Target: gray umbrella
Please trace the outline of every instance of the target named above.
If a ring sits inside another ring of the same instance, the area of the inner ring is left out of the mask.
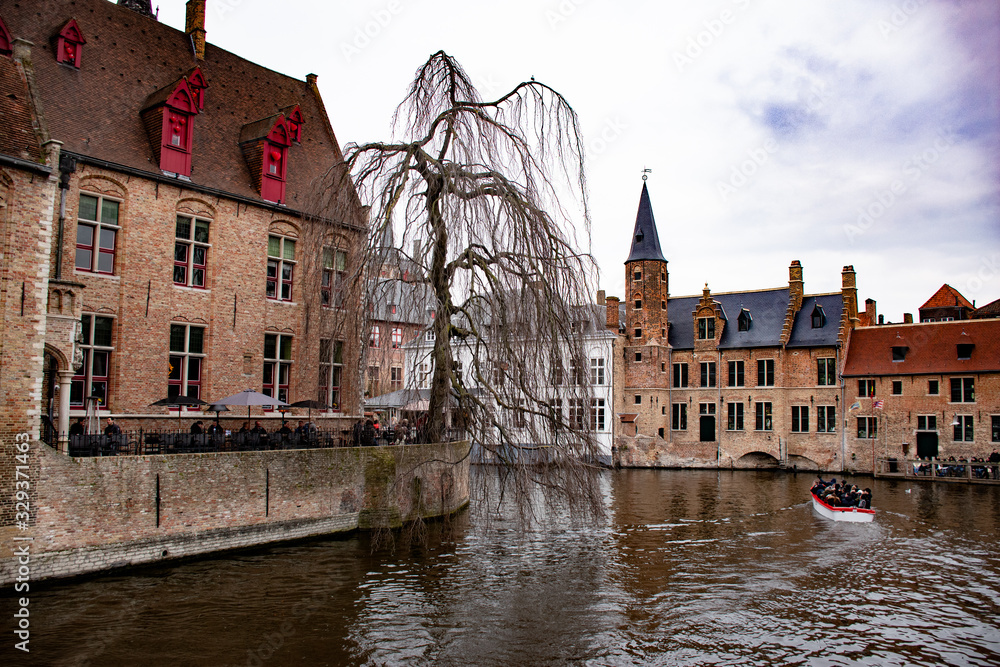
[[[247,406],[248,410],[247,416],[249,421],[250,415],[250,406],[257,406],[268,405],[287,406],[290,404],[268,395],[248,389],[231,396],[215,401],[214,405],[239,406]]]
[[[329,410],[330,406],[321,401],[311,399],[294,402],[289,407],[298,408],[308,408],[308,418],[311,423],[311,409],[324,410]]]

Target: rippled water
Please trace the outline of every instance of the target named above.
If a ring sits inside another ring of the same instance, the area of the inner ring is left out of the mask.
[[[304,665],[387,664],[506,665],[581,663],[600,665],[1000,665],[1000,488],[877,481],[873,487],[878,515],[874,524],[839,524],[817,517],[805,500],[812,477],[750,472],[622,471],[606,473],[609,519],[600,527],[580,527],[558,517],[525,534],[499,521],[486,530],[474,511],[455,520],[449,528],[433,527],[425,547],[373,552],[366,537],[323,540],[60,585],[32,594],[32,662],[49,665]]]

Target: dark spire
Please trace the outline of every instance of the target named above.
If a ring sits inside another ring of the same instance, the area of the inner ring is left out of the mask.
[[[151,6],[151,0],[118,0],[117,4],[143,15],[153,18],[154,16]]]
[[[646,183],[644,181],[634,230],[630,254],[626,262],[642,260],[656,260],[666,262],[661,250],[656,227]]]

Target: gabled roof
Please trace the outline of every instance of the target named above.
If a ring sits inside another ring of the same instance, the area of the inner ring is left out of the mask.
[[[1000,299],[998,299],[977,309],[974,314],[974,318],[993,318],[1000,317]]]
[[[957,291],[948,284],[944,284],[927,302],[920,307],[920,310],[939,308],[964,307],[971,310],[975,307]]]
[[[630,254],[626,262],[645,260],[656,260],[666,262],[660,247],[656,226],[646,183],[644,181],[633,234]]]
[[[958,374],[982,372],[1000,372],[1000,320],[986,319],[855,328],[851,334],[850,345],[843,375],[854,377],[925,374]],[[958,344],[973,344],[973,348],[969,359],[959,361],[957,351]],[[892,361],[892,347],[907,347],[904,361]]]
[[[342,155],[320,100],[309,83],[275,72],[208,43],[203,62],[194,59],[190,38],[183,32],[107,0],[75,0],[75,4],[58,0],[37,0],[4,5],[3,17],[13,35],[32,41],[31,58],[43,110],[52,139],[63,142],[63,150],[161,176],[140,113],[144,101],[153,93],[178,80],[199,66],[210,87],[205,91],[204,107],[193,128],[191,183],[263,202],[249,174],[239,143],[241,129],[248,123],[271,116],[297,103],[310,130],[300,144],[288,150],[286,204],[292,208],[304,208],[315,183]],[[73,14],[89,39],[81,69],[75,70],[56,64],[51,39]]]

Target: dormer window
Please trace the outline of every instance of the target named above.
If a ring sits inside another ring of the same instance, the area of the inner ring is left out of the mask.
[[[822,328],[826,322],[825,312],[821,306],[817,304],[814,307],[811,317],[811,324],[812,328]]]
[[[199,112],[199,107],[192,90],[186,79],[182,79],[154,93],[147,98],[142,115],[161,170],[167,173],[184,176],[191,176],[191,157],[193,145],[193,119]]]
[[[187,75],[186,79],[194,100],[199,110],[204,110],[205,90],[208,85],[200,69],[197,67]]]
[[[304,121],[300,108],[297,104],[285,114],[290,140],[297,144],[301,143],[302,128]]]
[[[288,150],[292,142],[288,124],[283,113],[263,119],[243,126],[240,142],[242,151],[249,167],[256,187],[262,199],[280,204],[284,204],[287,167]]]
[[[892,346],[892,361],[897,362],[904,361],[909,348],[905,346]]]
[[[1,18],[0,19],[0,55],[8,56],[12,55],[12,48],[13,40],[9,31]]]
[[[698,340],[710,340],[715,338],[715,319],[711,317],[698,318]]]
[[[744,332],[745,331],[749,331],[752,325],[752,317],[750,311],[744,308],[742,308],[738,318],[738,331]]]
[[[57,62],[66,64],[79,69],[81,65],[82,51],[82,47],[86,42],[81,30],[75,19],[72,19],[59,31],[56,42],[56,56]]]
[[[974,344],[957,344],[957,360],[969,360],[974,348]]]

